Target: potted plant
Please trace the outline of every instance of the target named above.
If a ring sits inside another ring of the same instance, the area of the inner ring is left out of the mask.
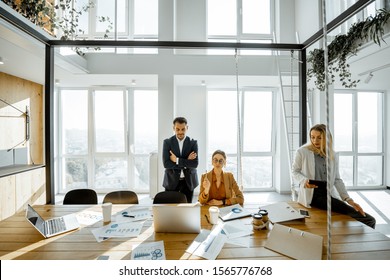
[[[329,77],[332,83],[335,81],[336,75],[338,75],[343,87],[349,88],[356,87],[359,80],[353,80],[350,71],[350,67],[347,61],[348,58],[358,53],[359,48],[363,43],[371,40],[380,46],[382,39],[383,41],[384,28],[390,17],[390,12],[384,9],[382,9],[377,11],[375,17],[370,16],[366,20],[358,22],[352,25],[347,34],[337,35],[333,41],[328,45],[328,69]],[[307,60],[310,66],[307,72],[308,80],[315,78],[315,86],[321,91],[325,90],[325,77],[324,54],[324,49],[315,49],[310,52]]]

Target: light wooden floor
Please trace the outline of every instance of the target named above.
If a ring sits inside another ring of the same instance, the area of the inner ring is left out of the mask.
[[[351,197],[362,206],[365,211],[375,217],[377,222],[376,229],[380,232],[390,237],[390,190],[363,190],[361,191],[348,191]],[[245,198],[245,203],[263,205],[283,201],[291,201],[291,196],[286,194],[280,194],[276,192],[247,192],[244,194]],[[152,205],[152,200],[148,194],[139,194],[139,203],[143,205]],[[63,195],[56,195],[56,204],[62,204]],[[99,195],[99,204],[103,199],[104,195]]]

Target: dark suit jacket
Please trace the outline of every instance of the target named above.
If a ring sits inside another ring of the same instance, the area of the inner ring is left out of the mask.
[[[167,190],[175,190],[179,182],[181,170],[183,170],[187,187],[192,191],[197,187],[199,183],[196,169],[198,165],[198,157],[192,160],[188,160],[188,157],[191,152],[194,152],[198,154],[198,148],[197,141],[186,136],[183,145],[182,152],[180,155],[180,150],[176,135],[164,140],[163,145],[163,164],[165,168],[165,172],[163,182],[163,187]],[[179,158],[178,165],[170,160],[170,150]]]

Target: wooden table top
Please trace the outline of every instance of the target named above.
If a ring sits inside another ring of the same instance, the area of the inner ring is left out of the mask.
[[[91,232],[92,229],[101,227],[105,224],[101,221],[89,226],[82,226],[77,230],[46,239],[25,220],[25,211],[22,211],[0,222],[0,260],[10,259],[59,260],[92,260],[97,259],[101,256],[106,256],[114,260],[130,260],[132,246],[144,242],[164,241],[166,257],[168,260],[201,259],[201,258],[185,252],[197,234],[154,233],[152,220],[146,221],[139,236],[135,238],[114,238],[98,243]],[[359,259],[377,259],[386,260],[390,259],[390,238],[347,216],[334,213],[332,217],[332,251],[331,259],[346,259],[350,260]],[[264,247],[270,230],[259,230],[248,236],[249,242],[248,248],[237,245],[225,244],[217,258],[218,259],[265,259],[269,260],[278,259],[285,260],[290,258]],[[323,259],[327,259],[327,224],[326,211],[313,208],[309,210],[311,218],[282,223],[285,225],[300,230],[323,236]],[[84,211],[92,211],[101,212],[101,205],[40,205],[34,207],[45,219]],[[213,228],[204,217],[208,212],[208,206],[201,206],[201,225],[204,230]],[[126,208],[131,205],[113,205],[113,214]],[[244,205],[252,212],[257,212],[259,205]],[[291,202],[290,204],[296,209],[305,209],[298,204]],[[139,205],[133,207],[145,208],[151,206]],[[244,222],[250,223],[252,218],[245,218]]]

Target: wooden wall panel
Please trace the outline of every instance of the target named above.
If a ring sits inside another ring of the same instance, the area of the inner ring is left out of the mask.
[[[16,204],[11,202],[15,202],[16,195],[15,188],[15,176],[10,176],[6,177],[0,178],[0,220],[2,220],[12,215],[16,212]]]
[[[42,85],[0,72],[0,98],[22,111],[25,112],[27,106],[30,111],[30,141],[25,144],[18,147],[28,147],[31,151],[32,161],[36,164],[43,164],[43,85]],[[24,115],[10,106],[0,101],[0,150],[6,150],[16,145],[24,140],[26,136],[26,119]],[[29,155],[29,160],[31,160]]]

